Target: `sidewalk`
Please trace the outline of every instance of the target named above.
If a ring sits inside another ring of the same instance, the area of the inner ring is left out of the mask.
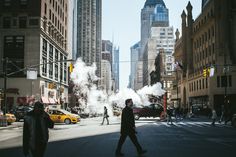
[[[23,122],[15,122],[10,125],[5,126],[7,127],[0,127],[0,132],[2,130],[16,128],[23,127]]]

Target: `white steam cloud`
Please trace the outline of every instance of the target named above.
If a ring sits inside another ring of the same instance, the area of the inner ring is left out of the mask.
[[[131,98],[133,99],[134,104],[139,105],[149,105],[148,99],[148,95],[160,96],[164,94],[165,92],[161,87],[161,86],[160,82],[152,86],[146,86],[136,92],[134,90],[126,88],[121,90],[117,93],[115,93],[109,96],[103,91],[97,89],[97,85],[96,84],[99,80],[99,79],[95,74],[96,69],[96,65],[94,63],[92,66],[88,66],[79,58],[74,65],[74,68],[72,73],[71,74],[71,79],[75,85],[74,88],[75,95],[76,95],[81,108],[86,112],[92,114],[98,114],[103,113],[103,108],[105,105],[108,109],[109,114],[112,115],[112,104],[116,104],[118,106],[123,108],[126,105],[124,104],[126,99]]]

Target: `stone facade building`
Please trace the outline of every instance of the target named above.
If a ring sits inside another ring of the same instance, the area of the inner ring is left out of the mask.
[[[7,74],[12,74],[7,76],[6,90],[7,108],[10,109],[15,105],[20,104],[29,104],[35,99],[42,100],[45,104],[66,103],[68,102],[68,63],[60,61],[68,59],[68,45],[67,41],[68,35],[68,1],[64,0],[5,0],[0,2],[0,71],[3,72],[6,65],[2,60],[8,58],[7,70]],[[26,69],[22,71],[19,70],[25,68],[32,68],[37,71],[38,75],[37,80],[32,80],[26,79]],[[0,81],[0,89],[4,86],[3,76]],[[18,72],[13,74],[12,72]]]
[[[176,33],[177,37],[176,38],[175,51],[174,55],[177,62],[181,63],[183,68],[178,71],[178,87],[180,103],[182,107],[189,108],[195,104],[200,104],[202,106],[214,107],[219,113],[222,105],[226,107],[232,106],[236,100],[236,85],[234,80],[236,79],[236,65],[235,67],[236,59],[236,13],[232,10],[236,10],[236,3],[232,0],[225,1],[217,0],[209,0],[204,2],[201,14],[194,20],[192,18],[192,7],[190,3],[187,6],[187,15],[184,10],[182,14],[182,37],[179,39],[179,32]],[[203,72],[211,67],[214,69],[214,74],[204,76]]]

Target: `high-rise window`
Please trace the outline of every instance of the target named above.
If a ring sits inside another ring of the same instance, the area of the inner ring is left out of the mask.
[[[11,4],[11,0],[4,0],[4,6],[10,6]]]
[[[4,39],[4,53],[3,57],[5,58],[8,57],[9,59],[13,64],[10,64],[9,66],[10,72],[15,72],[19,70],[20,69],[24,68],[24,36],[5,36]],[[24,73],[22,72],[18,73],[15,75],[20,75]]]
[[[45,2],[44,7],[44,13],[46,16],[47,12],[47,4]]]
[[[19,17],[19,28],[26,28],[27,26],[27,17]]]
[[[232,87],[232,76],[230,74],[228,78],[229,86],[230,87]]]
[[[43,46],[42,50],[43,48],[42,59],[43,63],[42,68],[42,74],[45,76],[47,76],[47,42],[44,38],[43,40],[43,45],[41,46]]]
[[[3,20],[3,28],[10,28],[11,26],[11,18],[9,17],[4,17]]]
[[[27,1],[29,0],[20,0],[20,5],[23,6],[27,5]]]
[[[227,87],[227,76],[221,76],[221,87]]]

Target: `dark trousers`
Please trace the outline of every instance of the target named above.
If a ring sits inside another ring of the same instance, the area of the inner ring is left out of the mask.
[[[137,138],[135,134],[121,134],[118,144],[116,151],[117,152],[121,152],[121,150],[122,146],[125,141],[127,136],[129,136],[129,138],[130,138],[132,142],[135,146],[138,152],[141,152],[142,150],[142,148],[138,142]]]
[[[35,149],[33,151],[31,148],[31,151],[32,157],[43,157],[44,155],[44,153],[46,149],[46,145],[44,144],[40,144],[42,145],[37,145]]]
[[[103,117],[102,126],[104,123],[105,118],[107,120],[107,124],[109,124],[109,122],[108,117]]]

